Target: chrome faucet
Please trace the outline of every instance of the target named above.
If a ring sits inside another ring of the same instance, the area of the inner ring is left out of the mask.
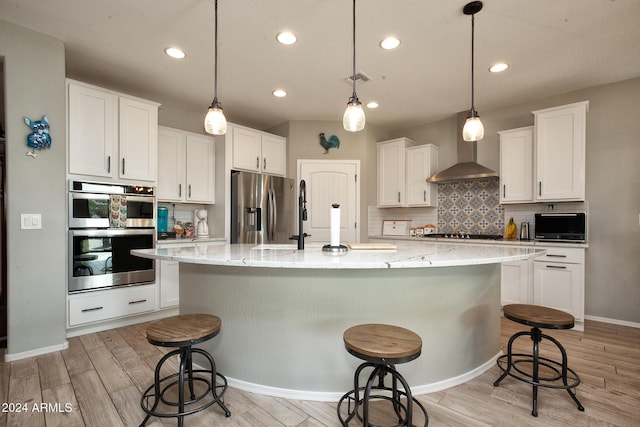
[[[297,240],[298,242],[297,246],[298,250],[304,250],[304,238],[308,236],[303,229],[303,222],[307,220],[306,197],[306,185],[305,180],[301,180],[299,186],[298,209],[298,230],[299,234],[290,237],[290,240]]]

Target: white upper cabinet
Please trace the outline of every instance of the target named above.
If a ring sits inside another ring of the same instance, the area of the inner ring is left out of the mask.
[[[68,115],[69,173],[74,174],[104,177],[112,177],[112,155],[118,133],[118,96],[96,88],[68,82]]]
[[[198,135],[187,135],[186,144],[186,201],[192,202],[211,203],[215,202],[215,138]]]
[[[498,132],[500,136],[500,203],[523,203],[534,201],[533,186],[533,167],[534,161],[533,154],[533,126]]]
[[[234,125],[228,127],[228,133],[232,133],[232,168],[240,170],[244,170],[273,175],[286,176],[286,140],[285,138],[251,129]]]
[[[431,144],[427,144],[406,148],[405,153],[406,179],[405,183],[406,193],[406,206],[437,206],[437,184],[427,183],[426,179],[436,173],[438,168],[438,148]]]
[[[536,176],[535,189],[536,199],[540,201],[583,201],[585,197],[586,114],[588,109],[588,101],[532,112],[535,118],[536,157]]]
[[[405,148],[413,146],[414,142],[407,138],[400,138],[396,139],[377,143],[377,163],[378,185],[378,206],[387,207],[393,207],[404,206],[406,201],[405,184],[405,161],[406,163]]]
[[[214,203],[215,199],[215,138],[160,126],[158,132],[158,175],[157,196],[160,201],[190,202],[199,203]]]
[[[437,206],[437,184],[429,184],[425,180],[437,171],[438,160],[437,156],[438,150],[436,146],[430,144],[415,146],[415,142],[407,138],[399,138],[377,143],[378,204],[381,207],[398,207]]]
[[[125,179],[149,181],[156,181],[158,109],[157,105],[122,96],[119,99],[119,155],[118,176]]]
[[[586,115],[588,108],[588,101],[534,111],[534,126],[498,132],[500,136],[500,195],[501,203],[516,203],[566,201],[585,201],[585,189]]]
[[[68,170],[69,174],[105,178],[109,180],[156,181],[157,161],[157,112],[159,104],[136,98],[72,80],[68,80],[68,145],[69,159]]]

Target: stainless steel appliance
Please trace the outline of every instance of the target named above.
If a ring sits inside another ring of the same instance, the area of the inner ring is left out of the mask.
[[[155,260],[137,257],[130,254],[131,249],[146,249],[155,247],[155,229],[79,229],[69,231],[69,278],[68,289],[69,293],[121,286],[151,283],[155,282]]]
[[[534,233],[535,240],[542,241],[559,241],[580,243],[581,242],[586,242],[587,236],[587,218],[585,213],[541,213],[534,216]]]
[[[231,171],[231,224],[230,243],[291,243],[289,239],[295,232],[295,220],[296,186],[294,180],[285,178],[238,171]]]
[[[68,292],[71,293],[115,287],[153,283],[155,279],[155,261],[134,256],[129,253],[133,249],[145,249],[155,247],[155,187],[69,181],[68,254]],[[111,228],[111,219],[116,213],[127,219],[117,223],[125,227]],[[119,204],[114,206],[112,202],[112,196],[118,196]]]
[[[525,241],[531,240],[530,239],[530,238],[529,222],[523,222],[521,223],[520,236],[520,240]]]
[[[69,219],[68,228],[110,228],[110,201],[112,195],[125,196],[127,208],[126,215],[126,227],[147,228],[154,228],[156,223],[155,208],[155,188],[150,186],[140,186],[73,181],[69,181],[68,203]]]

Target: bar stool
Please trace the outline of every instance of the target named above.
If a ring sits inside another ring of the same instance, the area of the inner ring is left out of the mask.
[[[423,412],[425,420],[424,427],[428,426],[428,417],[425,407],[418,401],[413,399],[409,385],[403,377],[395,368],[395,364],[406,363],[419,357],[421,353],[422,341],[418,335],[411,331],[401,327],[383,324],[364,324],[351,327],[344,332],[343,337],[346,350],[356,357],[365,361],[356,369],[354,377],[354,389],[344,394],[339,401],[337,407],[338,418],[343,426],[347,426],[350,421],[356,418],[366,427],[373,426],[369,419],[369,401],[374,400],[385,400],[391,402],[395,414],[398,418],[398,427],[403,426],[412,427],[414,404]],[[362,371],[368,368],[372,369],[365,386],[361,388],[359,381]],[[340,408],[345,401],[347,405],[347,417],[343,418]],[[385,385],[384,380],[388,373],[391,378],[391,385]],[[378,383],[374,384],[377,376]],[[397,388],[400,382],[401,389]]]
[[[199,348],[192,348],[192,345],[206,341],[216,336],[221,328],[221,319],[217,316],[205,314],[186,314],[166,318],[154,322],[149,325],[146,332],[148,342],[157,346],[177,348],[161,358],[155,369],[154,383],[142,394],[140,405],[147,415],[140,426],[144,426],[151,416],[163,418],[178,417],[178,426],[183,426],[184,416],[201,411],[216,403],[221,407],[227,418],[232,414],[223,403],[223,396],[227,388],[227,380],[223,375],[217,372],[214,360],[209,353]],[[179,372],[160,378],[160,372],[164,363],[172,357],[179,355]],[[193,369],[192,357],[194,353],[202,355],[209,365],[206,369]],[[194,392],[194,384],[204,385],[203,391]],[[189,398],[185,401],[185,381],[189,388]],[[168,395],[175,392],[177,385],[177,401]]]
[[[512,321],[532,327],[530,331],[520,331],[509,338],[507,354],[498,358],[497,365],[503,373],[494,383],[496,387],[508,375],[533,386],[533,404],[532,415],[537,417],[537,401],[538,387],[565,389],[577,405],[579,411],[584,411],[584,407],[580,403],[572,389],[580,385],[580,378],[573,370],[568,367],[567,355],[563,346],[554,338],[541,332],[541,329],[570,329],[574,327],[574,318],[571,314],[558,310],[541,306],[521,304],[512,304],[503,306],[504,316]],[[561,354],[562,362],[539,356],[539,347],[542,339],[546,339],[555,345]],[[515,340],[523,336],[530,336],[533,343],[532,354],[513,353],[512,347]],[[547,377],[540,376],[540,365],[552,371],[551,375]],[[524,364],[531,364],[531,372],[520,368]]]

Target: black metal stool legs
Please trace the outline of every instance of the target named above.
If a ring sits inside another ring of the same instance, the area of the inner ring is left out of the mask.
[[[337,412],[340,423],[346,427],[356,417],[365,427],[374,426],[369,419],[369,401],[374,400],[384,400],[391,401],[395,413],[398,418],[397,427],[413,427],[413,404],[417,405],[424,415],[425,419],[424,427],[428,427],[428,417],[425,407],[418,401],[413,399],[409,385],[399,372],[392,365],[388,365],[366,362],[357,367],[354,376],[354,389],[344,394],[337,404]],[[360,387],[359,380],[361,373],[365,368],[373,368],[364,387]],[[341,411],[342,402],[347,401],[347,417],[343,418]],[[388,373],[391,377],[391,387],[385,386],[384,379]],[[400,383],[402,390],[398,388],[398,382]],[[406,403],[401,402],[404,396]],[[361,407],[362,415],[358,412]]]
[[[232,414],[224,404],[223,397],[227,387],[227,379],[221,374],[216,372],[215,362],[209,353],[201,349],[188,346],[171,351],[161,358],[156,366],[154,376],[154,384],[147,388],[143,394],[140,403],[142,408],[147,414],[140,426],[144,426],[151,416],[166,418],[174,417],[178,419],[178,426],[183,427],[184,416],[201,411],[216,403],[221,407],[227,417]],[[168,359],[176,355],[180,356],[179,371],[160,379],[160,372],[163,365]],[[210,369],[193,369],[193,352],[205,357],[208,361]],[[164,394],[176,385],[178,389],[177,401],[171,400]],[[197,381],[206,385],[206,390],[196,396],[194,385]],[[160,403],[172,407],[177,407],[177,412],[163,412],[158,409]],[[185,381],[189,384],[189,399],[185,400]],[[205,401],[201,405],[187,410],[187,406],[201,401]],[[198,373],[205,374],[209,378],[194,375]],[[211,397],[207,402],[206,398],[211,391]],[[216,381],[221,379],[221,385]]]
[[[529,331],[524,331],[514,334],[509,340],[507,348],[507,354],[498,358],[497,363],[502,372],[499,378],[494,382],[494,386],[498,386],[501,381],[508,375],[532,385],[532,415],[537,417],[538,395],[538,387],[566,389],[580,411],[585,410],[572,389],[580,385],[580,378],[568,365],[568,359],[564,347],[554,338],[541,332],[540,328],[534,327]],[[561,363],[551,359],[539,356],[539,345],[542,339],[547,339],[557,347],[561,354],[562,359]],[[525,335],[530,336],[533,343],[532,354],[513,353],[512,348],[514,341],[518,338]],[[555,376],[545,377],[540,377],[540,366],[544,366],[554,372]],[[532,363],[532,373],[519,368],[518,363]],[[552,383],[562,379],[562,386]]]

